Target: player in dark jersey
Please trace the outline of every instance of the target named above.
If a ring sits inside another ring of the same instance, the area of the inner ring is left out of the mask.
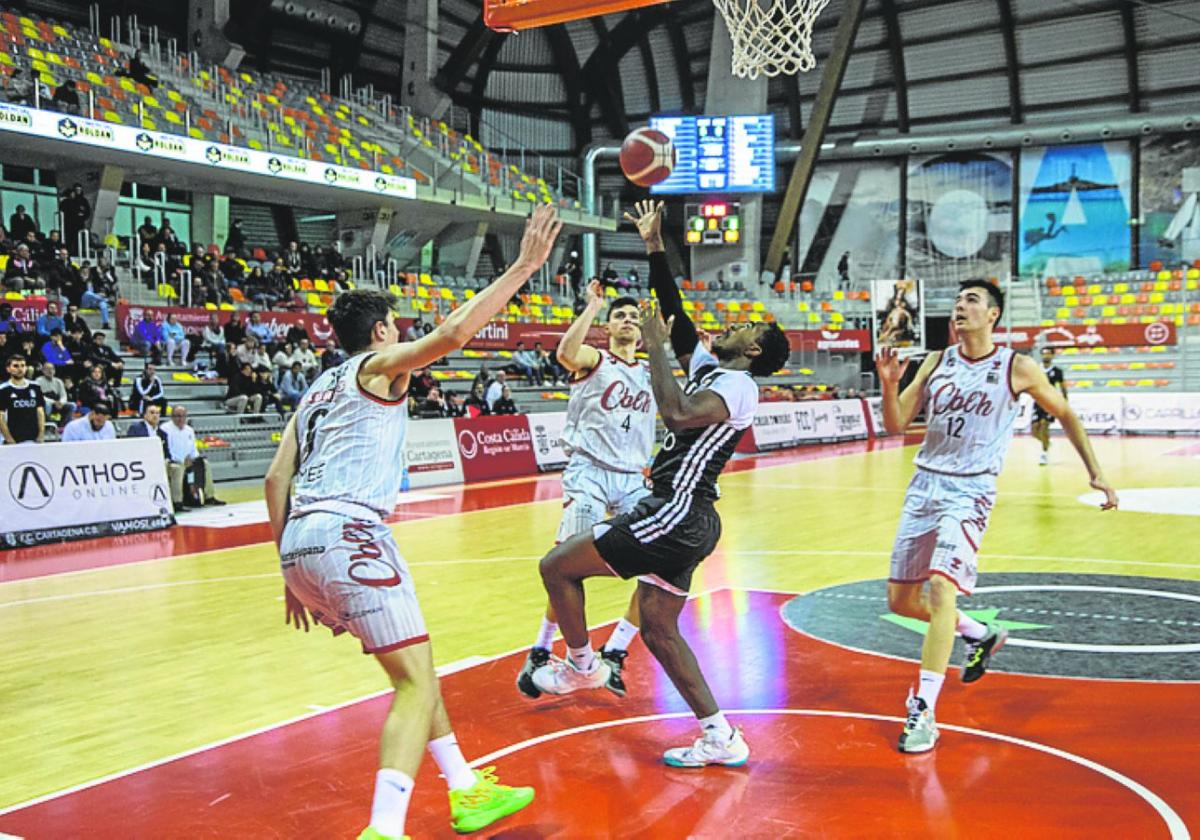
[[[32,442],[40,443],[44,441],[45,423],[44,396],[39,386],[26,380],[27,364],[24,355],[16,354],[8,359],[6,366],[9,380],[0,384],[0,436],[5,444],[12,444]]]
[[[715,507],[717,478],[746,429],[752,425],[758,402],[758,389],[752,377],[771,375],[786,363],[790,350],[785,334],[776,325],[759,323],[729,331],[711,342],[711,350],[700,345],[697,330],[685,313],[668,266],[661,236],[662,203],[638,202],[635,215],[625,215],[638,226],[649,255],[651,285],[659,301],[660,312],[647,311],[641,330],[650,364],[652,389],[668,433],[651,469],[652,493],[640,500],[633,511],[614,518],[557,546],[540,562],[543,581],[568,648],[568,660],[553,660],[533,673],[534,684],[544,693],[565,694],[579,689],[604,687],[610,669],[591,649],[584,610],[583,579],[596,576],[637,577],[643,639],[697,717],[702,734],[692,746],[668,750],[663,761],[674,767],[745,764],[750,753],[743,736],[725,720],[677,623],[695,569],[715,548],[722,528]],[[688,373],[685,387],[679,388],[663,344],[669,336],[679,363]]]
[[[1039,458],[1039,464],[1045,466],[1048,462],[1048,454],[1050,446],[1050,425],[1054,418],[1035,402],[1033,408],[1033,416],[1031,430],[1033,437],[1042,443],[1042,452]],[[1053,347],[1045,346],[1041,351],[1043,371],[1046,375],[1051,385],[1059,389],[1065,399],[1068,395],[1062,370],[1053,364],[1055,354]]]

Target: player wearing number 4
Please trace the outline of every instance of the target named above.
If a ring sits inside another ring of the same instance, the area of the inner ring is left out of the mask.
[[[401,483],[410,374],[462,347],[495,315],[546,260],[562,226],[553,207],[536,209],[526,227],[517,261],[491,285],[449,315],[436,329],[414,342],[398,343],[394,295],[372,290],[342,292],[326,316],[351,359],[323,373],[306,392],[287,428],[267,475],[265,492],[271,526],[280,552],[288,620],[307,631],[309,615],[338,633],[349,631],[382,666],[395,690],[383,729],[370,823],[359,840],[387,840],[403,836],[409,800],[426,745],[448,783],[452,827],[461,833],[478,830],[530,804],[534,790],[500,785],[490,770],[471,770],[454,736],[439,689],[429,641],[410,573],[383,518],[393,512]]]
[[[562,442],[570,458],[562,476],[563,510],[556,545],[603,522],[607,514],[618,515],[630,512],[647,490],[642,470],[649,461],[655,438],[656,405],[652,391],[648,366],[634,357],[641,337],[639,305],[635,297],[618,297],[610,304],[607,316],[608,349],[604,352],[584,343],[587,332],[604,305],[603,288],[595,279],[589,284],[586,307],[565,334],[557,350],[558,361],[573,374]],[[636,591],[626,612],[601,651],[602,665],[592,677],[618,696],[627,694],[622,672],[629,645],[639,630]],[[536,641],[516,679],[519,691],[534,699],[542,694],[532,675],[550,660],[550,647],[559,627],[552,607],[548,606]]]
[[[1018,394],[1027,393],[1049,414],[1058,419],[1089,473],[1091,486],[1106,495],[1101,509],[1117,508],[1117,494],[1104,478],[1081,421],[1034,360],[993,344],[992,330],[1003,310],[1003,293],[982,279],[963,282],[953,310],[959,343],[929,355],[902,394],[897,389],[907,365],[892,348],[883,348],[876,360],[882,386],[884,422],[889,434],[902,434],[924,404],[929,428],[915,460],[917,470],[907,489],[901,520],[893,549],[888,587],[888,605],[894,613],[929,622],[922,649],[918,691],[908,699],[906,723],[898,741],[901,753],[921,753],[933,748],[938,738],[934,709],[951,655],[955,632],[963,636],[968,649],[961,680],[966,684],[982,678],[991,657],[1004,645],[1008,633],[1002,628],[981,623],[956,608],[957,594],[971,595],[977,576],[977,555],[996,496],[996,477],[1001,470],[1018,411]]]

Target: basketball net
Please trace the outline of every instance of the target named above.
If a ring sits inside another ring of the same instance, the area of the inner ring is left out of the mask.
[[[772,76],[810,71],[816,64],[812,51],[812,34],[814,22],[831,0],[712,0],[724,18],[732,40],[732,74],[740,78],[756,79],[759,75]]]

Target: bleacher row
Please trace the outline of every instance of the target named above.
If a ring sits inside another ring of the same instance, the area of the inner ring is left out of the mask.
[[[1108,388],[1115,389],[1139,389],[1168,387],[1179,382],[1178,364],[1173,358],[1156,358],[1178,354],[1178,347],[1158,346],[1103,347],[1069,347],[1059,350],[1057,364],[1062,369],[1069,388],[1082,390]]]
[[[1046,278],[1042,306],[1043,326],[1066,322],[1082,323],[1086,325],[1107,324],[1148,323],[1159,320],[1172,320],[1177,327],[1200,324],[1200,265],[1185,269],[1166,270],[1162,268],[1074,278],[1063,282],[1053,277]]]
[[[0,9],[0,77],[10,75],[15,68],[23,68],[52,91],[68,79],[74,80],[85,104],[90,94],[96,108],[87,115],[104,121],[256,149],[410,177],[425,185],[431,183],[431,172],[400,155],[401,144],[414,143],[448,169],[459,164],[467,175],[520,201],[580,206],[555,192],[546,181],[503,161],[472,137],[455,131],[443,122],[415,117],[405,111],[402,120],[389,122],[375,112],[326,93],[308,80],[220,68],[190,68],[186,56],[177,56],[178,65],[155,67],[160,85],[155,91],[120,74],[125,57],[118,45],[84,28]]]

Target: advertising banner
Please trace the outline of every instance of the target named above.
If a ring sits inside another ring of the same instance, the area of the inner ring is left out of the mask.
[[[410,487],[414,488],[463,482],[463,470],[455,435],[454,421],[449,419],[414,420],[409,423],[405,444],[405,464],[408,470]]]
[[[1174,323],[1170,321],[1157,321],[1147,324],[1056,325],[1051,327],[1023,326],[1006,327],[998,324],[994,330],[993,336],[996,343],[1008,345],[1021,350],[1044,346],[1056,347],[1133,346],[1147,346],[1176,345],[1177,333]]]
[[[923,287],[921,281],[912,279],[871,281],[871,300],[873,319],[874,349],[886,346],[896,348],[904,355],[918,355],[925,351],[925,342]]]
[[[796,446],[803,444],[867,438],[869,432],[862,399],[829,401],[760,403],[752,429],[753,451],[765,451]]]
[[[70,143],[269,177],[404,199],[416,199],[416,183],[415,179],[304,159],[282,154],[226,145],[198,139],[8,104],[0,104],[0,131],[39,136]]]
[[[543,472],[564,468],[569,458],[560,440],[566,425],[566,412],[553,412],[551,413],[538,413],[527,415],[528,424],[532,434],[535,457],[538,469]]]
[[[871,336],[868,330],[785,330],[793,352],[812,348],[834,352],[871,352]]]
[[[469,482],[533,474],[538,470],[528,420],[524,415],[454,418],[457,448],[459,452],[464,480]]]
[[[1122,408],[1122,431],[1133,433],[1150,433],[1167,431],[1200,434],[1200,393],[1160,393],[1124,394]]]
[[[869,432],[872,437],[883,437],[888,434],[885,426],[882,407],[882,397],[871,397],[864,400],[865,406],[864,414],[869,424]]]
[[[37,319],[46,312],[47,301],[43,299],[38,301],[22,300],[6,300],[2,302],[12,306],[14,319],[21,325],[21,331],[26,333],[35,331]]]
[[[162,324],[170,314],[175,314],[179,322],[189,334],[199,334],[207,323],[212,312],[204,309],[160,306],[141,306],[118,303],[116,317],[120,341],[127,342],[146,311],[150,312],[153,320]],[[332,329],[323,315],[301,312],[264,311],[259,313],[262,322],[270,326],[277,339],[282,339],[291,326],[300,325],[306,329],[315,346],[324,346],[333,334]],[[228,322],[231,312],[217,312],[222,324]],[[248,313],[242,312],[243,325],[249,322]]]
[[[135,438],[106,441],[103,446],[80,442],[0,447],[0,550],[41,544],[162,529],[175,524],[160,443],[157,439]]]

